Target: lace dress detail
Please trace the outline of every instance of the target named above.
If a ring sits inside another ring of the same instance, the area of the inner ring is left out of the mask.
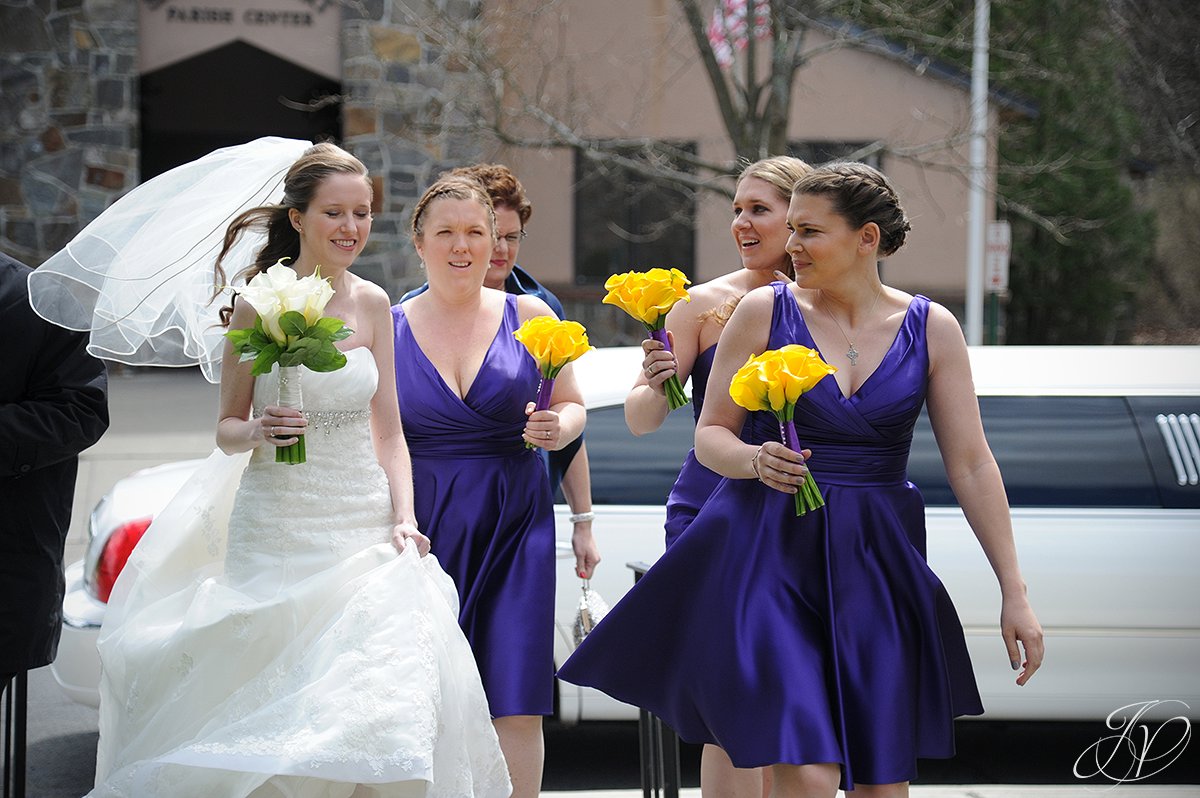
[[[368,406],[378,381],[372,357],[363,349],[350,351],[348,367],[328,374],[302,373],[308,430],[306,464],[275,464],[273,446],[235,457],[214,453],[156,520],[119,578],[99,642],[104,666],[96,796],[372,798],[507,796],[511,789],[473,657],[457,623],[457,593],[436,559],[391,547],[390,492],[372,447]],[[256,381],[256,413],[277,395],[273,374]]]

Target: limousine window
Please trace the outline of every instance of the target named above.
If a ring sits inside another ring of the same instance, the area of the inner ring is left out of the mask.
[[[1095,507],[1200,507],[1200,486],[1178,486],[1175,471],[1155,420],[1158,413],[1200,413],[1200,399],[1171,397],[1092,397],[982,396],[979,401],[988,440],[1003,473],[1010,503],[1014,507],[1090,506]],[[587,434],[594,504],[664,504],[684,456],[693,444],[694,431],[691,413],[674,411],[658,432],[637,439],[628,432],[620,405],[589,411]],[[928,505],[956,505],[927,416],[924,410],[916,425],[908,470],[910,480],[920,488]]]
[[[683,461],[694,442],[694,423],[690,405],[669,414],[661,428],[653,434],[640,437],[633,436],[626,427],[623,406],[617,405],[588,411],[586,438],[594,504],[637,504],[664,505]]]
[[[1064,506],[1161,507],[1158,490],[1133,418],[1123,397],[1078,397],[984,396],[979,399],[986,435],[1001,470],[1011,506]],[[927,416],[924,411],[916,427],[908,478],[921,489],[928,505],[955,505]]]

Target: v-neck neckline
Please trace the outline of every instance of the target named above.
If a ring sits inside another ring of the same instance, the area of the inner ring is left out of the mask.
[[[854,402],[868,385],[888,362],[889,358],[899,341],[902,332],[907,324],[916,300],[915,294],[908,304],[898,327],[889,346],[880,362],[853,392],[847,396],[842,390],[841,386],[837,383],[836,378],[832,380],[834,392],[845,402]],[[813,347],[824,361],[824,356],[811,331],[797,297],[789,286],[784,287],[794,304],[796,310],[803,322],[805,331]]]
[[[424,351],[402,305],[399,306],[400,313],[404,314],[407,326],[415,348],[419,354],[422,361],[435,376],[442,387],[447,393],[466,405],[467,401],[478,381],[481,374],[489,359],[496,344],[504,330],[509,308],[509,299],[506,295],[499,324],[478,367],[467,388],[461,395],[451,387],[444,376]]]

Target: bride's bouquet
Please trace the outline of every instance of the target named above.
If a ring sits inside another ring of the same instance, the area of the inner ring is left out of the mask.
[[[628,272],[609,276],[604,286],[608,293],[601,302],[617,306],[644,324],[651,338],[660,342],[666,351],[671,351],[668,335],[664,327],[667,314],[677,301],[691,301],[685,286],[691,282],[680,270],[674,269],[653,268],[645,272]],[[687,404],[689,400],[677,375],[672,375],[664,384],[669,410],[674,410]]]
[[[738,405],[751,411],[765,411],[773,413],[779,423],[782,441],[792,451],[801,451],[794,422],[795,407],[801,395],[812,389],[821,379],[836,372],[836,368],[826,363],[815,350],[800,345],[792,344],[751,357],[735,374],[729,388],[731,398]],[[824,500],[810,472],[794,496],[796,515],[801,516],[824,505]]]
[[[559,320],[550,316],[538,316],[525,321],[514,333],[514,337],[523,344],[538,364],[541,378],[535,404],[535,412],[549,407],[555,379],[564,367],[592,349],[583,325],[575,321]],[[533,448],[531,444],[526,443],[526,448]]]
[[[251,305],[258,314],[253,328],[231,330],[225,333],[242,362],[253,361],[252,376],[270,373],[274,364],[279,363],[279,406],[303,410],[299,368],[302,365],[315,372],[332,372],[345,366],[348,358],[333,345],[354,333],[341,319],[322,315],[334,292],[329,279],[320,277],[319,266],[312,276],[300,277],[281,260],[254,277],[236,294]],[[306,462],[304,436],[300,435],[296,443],[276,449],[276,462],[295,464]]]

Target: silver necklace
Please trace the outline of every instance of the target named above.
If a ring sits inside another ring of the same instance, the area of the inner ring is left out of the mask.
[[[845,355],[849,360],[852,367],[857,365],[857,360],[860,355],[853,342],[845,332],[832,313],[824,306],[824,296],[822,293],[821,300],[821,308],[833,322],[848,344],[849,347]],[[882,283],[865,317],[869,317],[873,311],[882,293]]]

